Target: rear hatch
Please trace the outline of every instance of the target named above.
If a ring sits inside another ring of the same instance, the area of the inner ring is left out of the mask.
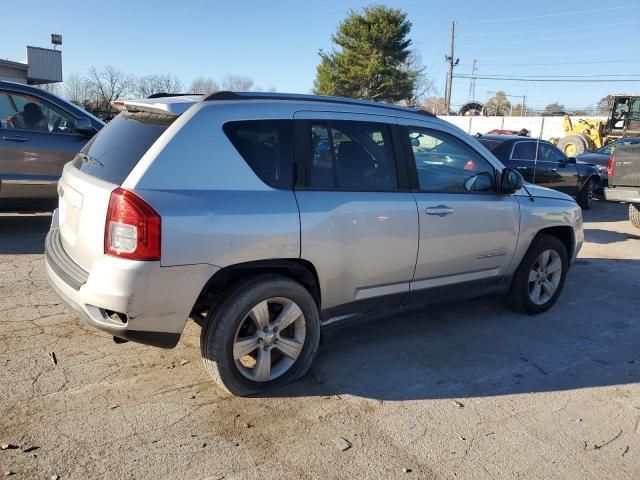
[[[121,185],[147,151],[178,116],[174,114],[136,111],[132,112],[126,111],[117,116],[92,139],[64,169],[62,177],[59,182],[59,207],[58,218],[62,245],[67,254],[84,269],[89,271],[96,259],[104,253],[104,244],[105,222],[111,192]]]
[[[640,187],[640,145],[635,145],[621,146],[615,149],[614,154],[614,160],[613,171],[608,180],[609,186],[623,186]]]

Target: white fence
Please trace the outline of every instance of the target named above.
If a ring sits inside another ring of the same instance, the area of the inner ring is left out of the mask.
[[[472,135],[479,133],[486,133],[494,129],[519,130],[524,128],[530,131],[530,136],[547,140],[551,138],[560,138],[564,136],[562,125],[564,117],[490,117],[478,116],[474,117],[470,116],[440,116],[440,118],[453,124]],[[606,117],[588,117],[572,116],[571,119],[575,125],[581,118],[594,118],[606,120]]]

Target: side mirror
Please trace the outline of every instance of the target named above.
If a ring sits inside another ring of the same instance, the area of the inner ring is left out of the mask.
[[[75,123],[74,130],[76,132],[86,136],[92,136],[96,133],[91,122],[88,118],[83,117],[77,119]]]
[[[576,164],[576,158],[574,157],[569,157],[568,156],[566,164],[567,163],[568,164]]]
[[[464,186],[466,191],[490,191],[494,190],[494,181],[492,175],[488,172],[482,172],[469,178],[464,182]]]
[[[521,189],[524,183],[524,179],[522,175],[515,170],[508,168],[504,168],[501,175],[500,185],[500,189],[501,193],[506,194],[512,194]]]

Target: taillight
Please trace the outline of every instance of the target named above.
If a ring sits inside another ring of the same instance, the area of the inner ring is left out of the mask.
[[[136,260],[160,260],[161,236],[161,219],[158,213],[136,194],[130,191],[118,187],[111,194],[107,214],[105,229],[105,240],[104,251],[107,255]]]
[[[612,179],[613,175],[615,167],[615,153],[612,153],[610,156],[608,166],[608,177]]]

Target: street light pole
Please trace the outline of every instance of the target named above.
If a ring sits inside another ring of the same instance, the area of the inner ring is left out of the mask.
[[[455,27],[455,21],[452,21],[451,33],[450,50],[450,55],[446,58],[449,63],[449,70],[448,81],[446,98],[446,102],[447,114],[449,114],[451,107],[451,93],[452,89],[453,69],[455,64],[457,64],[457,60],[454,59]]]

